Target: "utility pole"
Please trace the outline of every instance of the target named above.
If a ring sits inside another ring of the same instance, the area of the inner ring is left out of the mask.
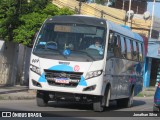
[[[125,1],[123,0],[123,5],[122,9],[124,10],[124,5]]]
[[[131,6],[131,0],[129,2],[129,10],[128,21],[128,25],[130,28],[130,20],[131,22],[130,18],[131,14],[130,16]]]
[[[155,0],[154,0],[152,10],[152,18],[151,23],[150,34],[149,38],[153,37],[151,36],[152,34],[153,25],[154,19],[154,14],[155,4]]]
[[[79,9],[78,13],[81,14],[81,10],[82,2],[81,0],[79,2]]]

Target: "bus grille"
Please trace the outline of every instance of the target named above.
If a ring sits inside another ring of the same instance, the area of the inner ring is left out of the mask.
[[[61,87],[76,87],[78,84],[80,80],[83,73],[81,72],[70,72],[60,71],[50,70],[44,69],[45,75],[45,77],[49,85]],[[69,81],[69,83],[65,84],[67,83],[57,83],[56,80],[57,78],[61,78],[68,79]]]

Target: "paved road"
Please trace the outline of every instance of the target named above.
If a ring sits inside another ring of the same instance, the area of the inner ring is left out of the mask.
[[[69,103],[65,103],[59,102],[61,103],[53,102],[49,102],[49,103],[48,107],[38,107],[36,104],[36,100],[1,100],[0,103],[0,111],[7,110],[16,110],[33,111],[92,111],[92,105],[84,104]],[[133,107],[129,108],[119,108],[117,107],[115,102],[114,101],[110,103],[110,106],[106,111],[139,111],[152,111],[153,105],[153,99],[152,97],[146,98],[136,97],[138,98],[134,98],[134,103]]]
[[[46,107],[38,107],[35,100],[4,100],[6,101],[1,100],[0,103],[0,111],[44,111],[44,112],[48,111],[50,112],[46,114],[48,114],[52,113],[52,115],[54,110],[54,115],[62,116],[62,117],[67,115],[65,114],[69,114],[69,116],[72,116],[72,114],[77,114],[78,117],[81,117],[81,114],[80,115],[78,114],[83,112],[82,117],[86,119],[88,115],[91,117],[93,115],[95,120],[96,120],[95,116],[99,117],[101,117],[97,119],[103,119],[101,116],[105,117],[106,114],[111,113],[112,113],[111,116],[115,116],[116,118],[120,118],[118,114],[127,114],[127,111],[141,111],[140,113],[146,111],[152,111],[153,103],[153,98],[134,98],[134,104],[132,108],[119,108],[117,107],[115,102],[111,102],[110,107],[106,109],[106,111],[102,113],[96,113],[92,111],[92,105],[81,104],[69,103],[64,103],[50,102],[48,106]],[[153,119],[157,120],[160,118],[155,117],[151,119],[151,117],[148,117],[147,120]],[[141,118],[137,118],[136,120],[143,120],[142,116]],[[115,111],[119,111],[120,112],[116,115]],[[122,118],[122,120],[127,120],[126,118]],[[114,120],[113,118],[109,118],[111,119],[109,120]],[[132,117],[132,120],[134,120],[135,118]],[[62,111],[60,112],[55,112],[57,111]],[[131,113],[133,114],[135,112]],[[64,115],[62,114],[65,113]],[[109,119],[108,117],[107,120]],[[90,117],[89,119],[91,119]],[[146,118],[144,119],[146,120]],[[75,112],[76,111],[78,112]]]

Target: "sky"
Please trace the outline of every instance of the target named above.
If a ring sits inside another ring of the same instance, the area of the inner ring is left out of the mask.
[[[156,3],[155,4],[154,16],[160,18],[160,2],[158,2]],[[148,10],[152,16],[152,14],[153,2],[148,2],[147,8],[147,12]]]

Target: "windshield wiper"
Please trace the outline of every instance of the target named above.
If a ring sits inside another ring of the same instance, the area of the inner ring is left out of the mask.
[[[87,52],[75,50],[71,50],[74,52],[77,52],[85,54],[94,61],[95,61],[95,58],[93,57],[89,54]]]

